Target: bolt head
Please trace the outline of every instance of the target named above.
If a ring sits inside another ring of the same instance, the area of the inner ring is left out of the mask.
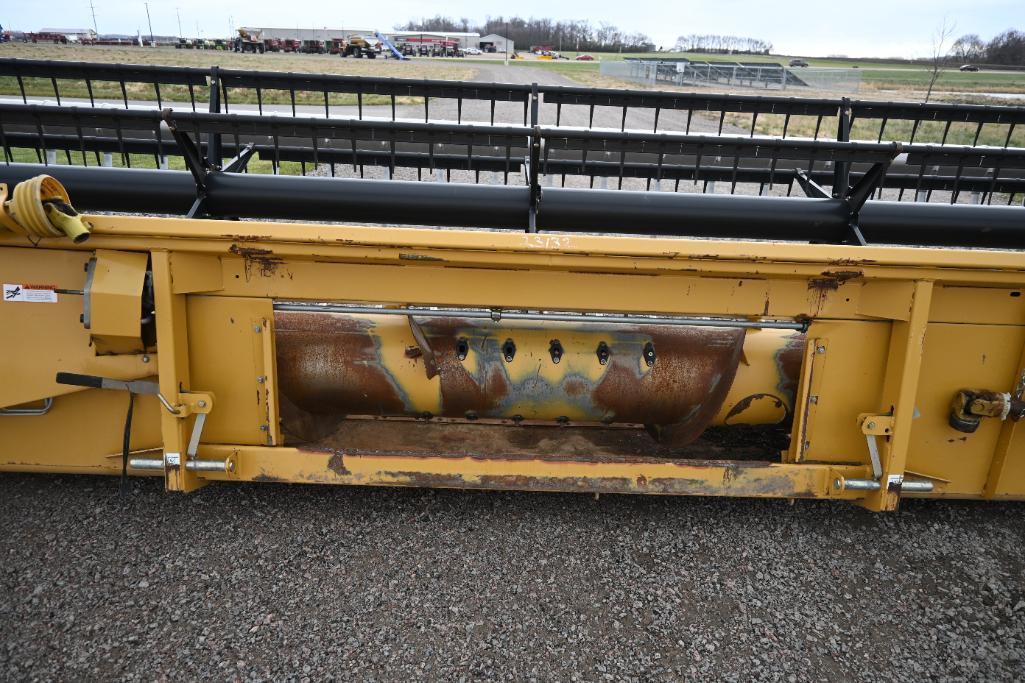
[[[867,428],[870,429],[875,429],[876,427],[876,423],[873,421],[871,421],[867,423]]]
[[[820,354],[824,354],[826,350],[824,346],[819,346],[816,348],[816,352]]]
[[[256,333],[260,333],[263,331],[263,327],[260,325],[254,325],[253,330]]]
[[[147,355],[143,355],[141,358],[141,362],[145,364],[150,362],[150,357]]]
[[[207,404],[208,403],[204,400],[200,400],[197,402],[197,406],[201,408],[205,408]]]

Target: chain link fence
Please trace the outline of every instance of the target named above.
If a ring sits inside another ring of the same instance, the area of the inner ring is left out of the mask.
[[[791,68],[776,64],[748,64],[736,62],[699,62],[679,61],[611,60],[600,63],[600,74],[615,78],[650,85],[732,87],[779,90],[833,90],[848,93],[858,92],[862,75],[858,69],[806,68]]]

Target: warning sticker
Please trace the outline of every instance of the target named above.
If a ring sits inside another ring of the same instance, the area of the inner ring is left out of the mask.
[[[3,301],[8,302],[55,303],[59,302],[55,286],[51,285],[27,284],[13,284],[5,283],[3,286]]]

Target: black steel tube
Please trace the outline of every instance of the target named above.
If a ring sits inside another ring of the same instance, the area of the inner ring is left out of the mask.
[[[208,211],[221,216],[364,222],[392,224],[526,229],[530,196],[528,187],[218,173],[208,179]],[[542,194],[538,219],[539,230],[552,231],[837,242],[847,238],[848,215],[840,200],[546,188]],[[868,241],[889,244],[966,246],[1025,249],[1025,210],[1017,207],[884,202],[869,202],[861,209],[859,225]],[[13,164],[0,167],[0,181],[11,185],[46,172],[64,183],[78,209],[155,213],[185,213],[196,197],[191,175],[186,172]]]
[[[11,187],[20,182],[45,174],[55,177],[68,189],[75,207],[81,211],[105,211],[158,214],[185,214],[196,199],[195,181],[188,172],[139,169],[28,164],[0,165],[0,181]]]
[[[397,224],[497,228],[519,227],[526,224],[529,190],[526,186],[474,185],[454,183],[432,183],[272,175],[219,173],[209,177],[207,184],[208,210],[215,215],[261,218],[281,218]]]

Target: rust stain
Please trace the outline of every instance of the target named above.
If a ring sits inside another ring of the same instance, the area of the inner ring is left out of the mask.
[[[370,456],[399,456],[418,459],[465,458],[482,461],[508,461],[541,460],[555,462],[573,461],[590,463],[641,464],[676,462],[690,465],[719,466],[728,461],[742,467],[768,464],[768,460],[777,460],[781,446],[774,440],[775,428],[759,427],[712,428],[683,448],[675,448],[652,440],[642,427],[590,427],[544,425],[518,426],[451,420],[445,423],[411,420],[380,420],[364,418],[347,420],[340,428],[320,440],[297,446],[306,453],[342,454],[347,458]]]
[[[235,242],[258,242],[267,240],[266,236],[256,235],[228,234],[222,234],[221,237],[230,239]]]
[[[416,253],[400,253],[398,257],[401,260],[418,261],[439,262],[443,262],[446,260],[440,257]]]
[[[822,277],[808,279],[808,289],[827,290],[836,290],[843,284],[850,280],[863,277],[862,271],[844,270],[838,271],[823,271]]]
[[[638,380],[633,359],[625,359],[613,352],[609,369],[594,393],[595,404],[605,408],[616,421],[637,422],[652,425],[652,430],[660,442],[676,446],[686,445],[705,430],[720,408],[733,383],[743,350],[744,330],[737,328],[668,328],[642,325],[637,331],[651,339],[658,355],[650,371]]]
[[[804,489],[795,489],[793,482],[784,476],[745,477],[742,470],[728,466],[723,469],[723,477],[718,483],[701,478],[687,477],[661,477],[648,480],[642,476],[637,478],[617,477],[498,475],[483,475],[476,479],[457,474],[402,470],[385,470],[380,473],[381,482],[399,486],[438,488],[506,490],[544,492],[566,492],[679,495],[726,495],[742,497],[776,497],[815,498],[816,492]],[[321,480],[314,475],[309,478],[315,482]]]
[[[748,396],[742,399],[735,404],[726,415],[723,420],[724,424],[729,424],[729,419],[742,413],[750,407],[753,402],[759,399],[765,398],[774,400],[777,408],[784,407],[789,416],[790,407],[785,404],[783,400],[773,394],[763,393],[757,393]]]
[[[280,264],[284,262],[283,258],[273,256],[273,250],[255,247],[244,247],[233,243],[228,250],[232,254],[243,257],[247,282],[251,279],[254,267],[261,276],[268,277],[276,273]]]
[[[317,425],[302,416],[300,412],[333,420],[335,425],[356,407],[359,414],[405,414],[405,404],[380,361],[379,353],[369,332],[371,322],[349,316],[335,315],[314,315],[290,312],[275,312],[277,364],[282,399],[282,419],[284,428],[302,440],[315,440],[323,435]],[[286,400],[299,411],[286,410]]]
[[[804,360],[807,338],[804,333],[794,333],[786,338],[783,348],[778,351],[775,358],[779,380],[776,389],[781,392],[791,408],[795,405],[797,391],[801,370]]]
[[[331,471],[340,476],[344,476],[351,475],[351,473],[345,466],[344,459],[341,454],[334,454],[329,458],[327,466]]]

